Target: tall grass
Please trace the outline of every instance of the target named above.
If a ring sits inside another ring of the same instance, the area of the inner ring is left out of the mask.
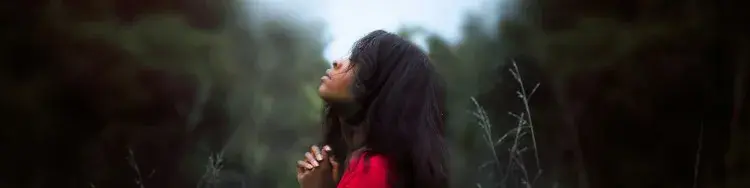
[[[494,187],[509,187],[513,183],[519,182],[527,188],[532,188],[542,172],[538,153],[534,126],[532,122],[531,110],[529,104],[531,98],[540,84],[538,83],[528,93],[517,65],[515,61],[512,61],[513,68],[509,69],[519,87],[516,93],[524,108],[522,112],[507,112],[516,119],[516,125],[498,138],[493,137],[493,126],[487,113],[474,97],[470,97],[476,108],[472,113],[478,119],[478,123],[483,132],[483,140],[489,149],[493,159],[484,163],[479,167],[483,168],[490,165],[494,166],[496,177],[501,177]],[[533,150],[533,155],[535,160],[537,171],[530,175],[526,164],[523,160],[523,154],[530,149]],[[499,157],[500,155],[498,147],[508,142],[512,143],[507,149],[508,161],[501,161]],[[523,145],[522,140],[526,135],[530,135],[532,144],[530,148]],[[512,173],[520,173],[521,178],[517,180],[510,180]],[[485,187],[480,184],[475,184],[480,188]]]
[[[538,82],[530,91],[524,86],[524,82],[517,65],[515,61],[512,63],[513,67],[509,70],[519,87],[516,93],[524,108],[518,112],[508,112],[508,114],[516,119],[516,125],[512,128],[506,131],[502,136],[498,137],[493,136],[493,125],[486,111],[473,96],[470,98],[475,106],[475,110],[471,112],[477,119],[482,132],[483,140],[492,155],[492,159],[480,165],[480,169],[490,166],[495,167],[494,174],[500,177],[492,187],[499,187],[503,188],[510,187],[516,183],[520,183],[527,188],[533,188],[537,179],[539,178],[543,171],[540,163],[534,127],[529,103],[533,95],[540,85]],[[203,175],[195,187],[199,188],[214,188],[219,186],[220,178],[220,173],[223,167],[223,152],[211,154],[208,158],[205,171]],[[139,188],[146,188],[143,182],[143,178],[141,170],[136,162],[134,152],[129,147],[127,161],[136,174],[135,183]],[[537,170],[530,174],[529,168],[523,159],[528,150],[532,150]],[[504,161],[499,158],[503,151],[507,151],[508,160]],[[530,146],[525,146],[523,143],[525,137],[530,137],[531,141]],[[698,155],[696,161],[696,177],[698,172],[697,168],[700,155]],[[475,187],[483,188],[488,186],[477,183]],[[503,150],[498,149],[502,146],[506,144],[511,144]],[[520,178],[515,179],[511,178],[520,175]],[[699,144],[698,154],[701,149]],[[90,184],[92,188],[96,185]]]
[[[206,165],[206,170],[200,180],[196,186],[198,188],[216,188],[220,181],[221,181],[220,176],[221,169],[223,168],[223,152],[218,153],[210,154],[208,162]]]
[[[135,159],[135,156],[133,150],[130,148],[128,148],[128,156],[126,159],[128,160],[128,164],[129,164],[136,174],[135,184],[140,188],[145,188],[144,184],[143,183],[143,177],[141,174],[140,168],[139,167]]]
[[[198,188],[214,188],[218,187],[220,180],[220,173],[223,167],[223,152],[218,153],[214,153],[210,154],[208,158],[208,162],[206,165],[206,170],[196,186]],[[131,148],[128,148],[128,155],[126,158],[130,166],[136,174],[136,178],[134,180],[135,184],[140,188],[146,188],[143,182],[144,178],[142,175],[141,170],[135,158],[135,154]],[[156,172],[153,169],[148,176],[145,177],[149,178]],[[88,185],[92,188],[97,188],[92,182]],[[244,188],[244,183],[242,187]]]

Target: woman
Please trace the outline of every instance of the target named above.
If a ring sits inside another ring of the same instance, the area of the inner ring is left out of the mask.
[[[305,155],[305,159],[298,162],[298,180],[302,188],[336,187],[341,188],[436,188],[447,187],[446,147],[444,137],[444,86],[430,62],[428,56],[414,44],[398,36],[381,30],[377,30],[367,35],[354,44],[350,58],[335,61],[331,69],[327,70],[319,88],[319,95],[326,103],[324,114],[324,147],[313,146]],[[337,161],[347,161],[340,165]]]

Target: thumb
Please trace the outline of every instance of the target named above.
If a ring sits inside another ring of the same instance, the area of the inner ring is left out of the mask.
[[[332,153],[330,152],[332,151],[331,147],[326,145],[327,146],[324,146],[322,151],[321,154],[323,158],[323,159],[327,159],[329,160],[325,160],[321,161],[321,165],[324,166],[328,166],[332,165],[332,161],[329,159],[333,158],[331,156]]]
[[[331,156],[328,158],[333,168],[337,168],[339,167],[339,163],[335,160],[335,157]]]
[[[331,156],[328,161],[330,161],[331,167],[332,165],[332,176],[335,182],[339,180],[339,164],[335,159],[335,157]]]

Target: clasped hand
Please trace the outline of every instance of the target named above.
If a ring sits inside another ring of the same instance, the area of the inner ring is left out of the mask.
[[[297,179],[301,188],[324,188],[333,187],[334,183],[338,180],[338,169],[339,163],[336,162],[331,154],[332,149],[328,146],[324,146],[322,149],[316,145],[310,146],[310,151],[306,152],[303,160],[297,161]]]

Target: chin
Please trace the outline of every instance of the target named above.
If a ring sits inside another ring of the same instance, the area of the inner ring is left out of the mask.
[[[336,96],[330,93],[328,93],[324,91],[319,91],[318,96],[319,94],[320,99],[326,102],[327,103],[335,101],[341,101]]]
[[[321,84],[318,88],[318,95],[322,97],[326,92],[326,90],[325,86]]]
[[[318,95],[321,99],[325,100],[330,97],[327,96],[330,96],[329,91],[328,93],[325,87],[321,85],[318,89]]]

